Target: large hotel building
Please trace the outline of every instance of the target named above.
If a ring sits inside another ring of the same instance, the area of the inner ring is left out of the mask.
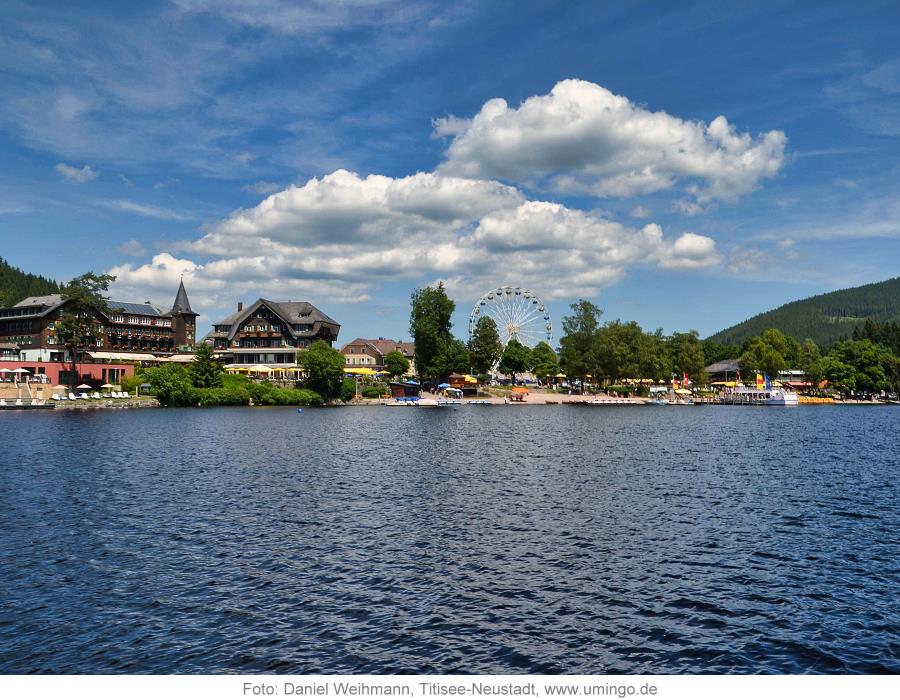
[[[100,326],[100,333],[93,348],[86,353],[94,360],[137,360],[154,359],[158,355],[170,355],[180,350],[192,350],[196,340],[196,314],[191,308],[183,282],[179,287],[171,309],[154,306],[149,302],[141,303],[109,301],[108,306],[113,312],[108,315],[98,315],[94,322]],[[17,346],[20,360],[27,362],[65,362],[66,354],[56,335],[56,324],[65,312],[66,302],[59,293],[38,297],[29,297],[9,308],[0,309],[0,343]]]
[[[235,313],[213,324],[213,329],[206,337],[206,341],[212,343],[215,355],[232,364],[242,366],[265,365],[273,368],[295,366],[298,350],[306,348],[314,341],[321,340],[331,345],[337,339],[340,328],[338,323],[308,302],[276,302],[264,299],[260,299],[246,307],[239,302]]]
[[[197,343],[196,314],[192,309],[182,282],[171,308],[155,306],[148,301],[143,303],[109,301],[110,315],[99,314],[95,319],[99,334],[94,346],[79,353],[78,377],[71,377],[68,354],[56,336],[56,325],[66,310],[66,302],[60,294],[26,298],[12,307],[0,309],[0,364],[0,370],[23,369],[31,376],[43,375],[64,383],[76,384],[82,381],[117,381],[133,371],[133,363],[152,363],[170,361],[189,361]],[[236,313],[213,324],[213,330],[202,340],[212,346],[216,356],[225,363],[241,366],[267,365],[274,368],[296,366],[297,352],[318,339],[332,344],[338,337],[341,325],[308,302],[278,302],[261,299],[246,307],[239,302]]]

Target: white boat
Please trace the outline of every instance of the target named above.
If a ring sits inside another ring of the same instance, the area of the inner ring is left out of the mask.
[[[799,405],[798,393],[778,388],[735,387],[726,391],[719,399],[720,403],[731,405],[789,406]]]
[[[661,406],[669,405],[669,401],[667,399],[660,397],[654,397],[645,402],[646,405]]]

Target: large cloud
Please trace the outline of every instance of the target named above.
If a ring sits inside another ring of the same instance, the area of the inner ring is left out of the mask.
[[[650,223],[638,229],[556,203],[528,200],[516,189],[491,181],[466,179],[423,173],[397,179],[379,175],[364,177],[342,170],[270,196],[254,208],[235,212],[230,218],[211,228],[201,239],[178,245],[187,257],[158,254],[149,265],[124,265],[110,271],[118,276],[117,286],[128,289],[171,290],[181,275],[209,301],[227,287],[230,295],[252,290],[283,297],[287,288],[296,295],[346,302],[366,300],[377,283],[394,278],[420,283],[424,277],[436,276],[453,281],[455,289],[480,289],[503,283],[529,284],[550,300],[592,294],[621,278],[631,265],[700,268],[720,262],[713,239],[687,232],[677,239],[667,239],[658,225]]]
[[[670,189],[680,180],[687,180],[688,189],[697,201],[731,200],[756,188],[761,180],[775,176],[783,163],[786,138],[782,131],[770,131],[755,138],[746,133],[740,133],[721,115],[708,123],[683,120],[663,112],[648,111],[598,85],[580,80],[565,80],[556,84],[549,95],[533,96],[514,109],[501,98],[490,99],[471,120],[452,118],[436,121],[435,134],[453,137],[439,173],[474,178],[491,178],[549,186],[561,192],[593,194],[606,197],[627,197]]]
[[[268,245],[281,244],[309,247],[342,245],[385,246],[425,234],[457,229],[495,210],[517,205],[525,198],[514,188],[490,181],[480,181],[421,173],[398,179],[375,174],[364,178],[345,170],[338,170],[320,179],[314,177],[301,187],[294,186],[272,195],[253,208],[236,212],[193,246],[194,251],[211,254],[224,254],[239,249],[256,250],[262,237]]]

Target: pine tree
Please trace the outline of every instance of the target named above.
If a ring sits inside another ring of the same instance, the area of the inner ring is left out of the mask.
[[[208,344],[204,342],[197,347],[194,359],[190,366],[190,375],[191,381],[196,388],[208,388],[220,385],[222,378],[222,369],[219,363],[214,359],[212,349]]]

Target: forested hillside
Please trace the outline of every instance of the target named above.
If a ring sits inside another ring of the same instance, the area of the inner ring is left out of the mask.
[[[27,273],[8,264],[4,259],[0,256],[0,307],[7,307],[12,306],[24,298],[30,296],[36,296],[60,292],[61,287],[58,283],[40,276]]]
[[[811,338],[820,347],[827,347],[838,340],[851,337],[855,329],[859,327],[868,319],[880,321],[900,321],[900,278],[894,278],[886,281],[828,293],[789,303],[776,309],[756,316],[711,336],[710,340],[727,345],[742,345],[748,338],[759,335],[767,329],[775,328],[800,340]]]

